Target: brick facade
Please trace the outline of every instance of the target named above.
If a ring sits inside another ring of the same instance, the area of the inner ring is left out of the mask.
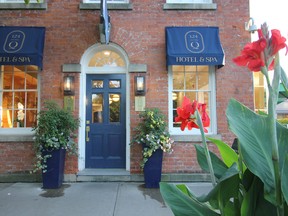
[[[226,65],[216,71],[216,85],[217,123],[218,133],[224,141],[231,143],[234,137],[229,131],[226,121],[225,112],[229,98],[235,98],[253,108],[253,97],[252,74],[243,68],[239,68],[231,60],[239,54],[241,49],[250,39],[249,33],[244,30],[244,24],[249,18],[249,0],[230,1],[224,0],[213,0],[217,5],[217,10],[163,10],[164,0],[131,0],[133,10],[108,10],[111,18],[112,30],[110,40],[124,49],[128,55],[130,62],[134,64],[147,64],[146,83],[147,87],[146,102],[146,107],[159,107],[164,113],[168,115],[168,80],[165,56],[165,26],[218,26],[220,31],[220,39],[226,56]],[[63,101],[62,81],[63,79],[62,64],[78,64],[84,52],[92,45],[100,42],[98,24],[99,24],[100,10],[79,10],[80,0],[47,0],[48,10],[1,10],[0,17],[0,24],[5,26],[46,26],[46,34],[42,75],[41,80],[41,101],[48,99],[54,99],[62,105]],[[0,146],[0,174],[26,172],[31,170],[33,157],[32,142],[9,142],[1,141]],[[191,142],[176,142],[173,154],[164,156],[163,167],[163,173],[188,173],[201,171],[197,163],[195,150]],[[140,173],[139,162],[141,156],[141,147],[132,145],[130,156],[130,167],[131,173]],[[136,125],[138,116],[134,106],[134,74],[131,74],[130,79],[131,93],[130,104],[131,114],[130,112],[131,129]],[[66,174],[72,174],[78,172],[78,160],[74,157],[69,157],[66,161]],[[76,100],[75,115],[79,114],[79,74],[76,74]]]

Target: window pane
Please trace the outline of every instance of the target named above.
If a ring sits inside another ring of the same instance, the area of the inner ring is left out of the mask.
[[[4,77],[3,88],[6,89],[12,89],[13,73],[11,72],[4,72]]]
[[[38,100],[37,96],[38,96],[37,92],[27,92],[27,108],[30,109],[34,108],[35,110],[37,107]]]
[[[103,51],[96,53],[90,60],[88,66],[91,67],[101,67],[105,66],[116,67],[125,67],[126,65],[124,59],[117,53],[110,50],[103,50]]]
[[[92,80],[92,88],[103,88],[103,80]]]
[[[184,72],[176,72],[174,73],[173,74],[173,89],[176,90],[183,90],[184,88]]]
[[[25,92],[15,92],[14,95],[14,108],[16,108],[17,110],[18,104],[19,103],[20,103],[24,105],[25,105]]]
[[[196,82],[197,80],[196,72],[186,72],[185,75],[185,82],[186,90],[196,90],[197,84]]]
[[[24,127],[25,123],[25,112],[24,107],[20,102],[18,106],[19,109],[14,111],[14,119],[16,120],[13,120],[14,124],[14,127]]]
[[[109,88],[121,88],[121,85],[120,80],[110,80],[109,83]]]
[[[2,112],[2,120],[1,124],[2,128],[11,128],[13,127],[12,110],[3,109]]]
[[[201,90],[209,90],[209,73],[206,69],[205,71],[200,71],[198,75],[198,89]]]
[[[26,89],[37,89],[37,73],[27,73],[26,76]]]
[[[32,127],[36,125],[37,123],[37,110],[27,110],[26,113],[26,127]]]
[[[93,123],[102,123],[103,121],[103,95],[101,94],[92,94],[92,117]]]
[[[109,94],[109,118],[110,122],[120,122],[120,107],[121,95],[119,94]]]
[[[3,109],[12,109],[13,95],[13,93],[11,92],[3,92],[3,98],[2,105]]]
[[[25,83],[25,73],[23,72],[14,72],[14,89],[24,89]]]

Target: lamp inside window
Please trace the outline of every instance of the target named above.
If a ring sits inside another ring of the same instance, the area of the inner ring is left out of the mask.
[[[143,76],[136,76],[135,79],[135,96],[144,96],[145,94],[145,77]]]
[[[64,79],[64,96],[75,95],[74,86],[74,77],[72,76],[65,76]]]

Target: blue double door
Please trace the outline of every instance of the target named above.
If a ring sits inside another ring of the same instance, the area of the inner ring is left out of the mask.
[[[85,136],[86,144],[86,150],[85,163],[86,168],[125,168],[126,164],[126,76],[121,74],[105,75],[87,75],[86,80],[86,138]]]

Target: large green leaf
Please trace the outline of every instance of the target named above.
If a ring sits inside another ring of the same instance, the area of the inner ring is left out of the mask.
[[[238,156],[236,152],[227,144],[220,140],[215,139],[207,137],[208,141],[209,140],[217,146],[224,163],[228,166],[226,167],[231,167],[233,163],[237,163],[238,165]]]
[[[284,200],[285,198],[287,205],[288,203],[288,155],[287,153],[283,168],[282,169],[281,180],[282,180],[281,182],[282,192],[284,196]]]
[[[175,216],[219,216],[219,214],[212,210],[209,205],[200,202],[196,199],[185,185],[178,186],[178,187],[174,184],[165,183],[161,182],[160,185],[160,191],[165,201],[169,206],[173,212]]]
[[[279,148],[279,164],[281,175],[281,184],[282,192],[287,203],[288,203],[288,183],[287,185],[288,179],[288,130],[287,128],[282,126],[281,124],[277,123],[277,136]]]
[[[276,208],[269,202],[265,199],[264,200],[263,184],[258,177],[257,177],[251,173],[248,175],[244,175],[249,178],[249,182],[251,177],[253,178],[248,190],[246,193],[242,193],[244,194],[244,198],[241,207],[241,215],[246,216],[265,216],[265,215],[269,216],[276,215]]]
[[[265,191],[269,194],[274,193],[274,170],[272,160],[272,150],[271,143],[269,143],[270,130],[269,125],[267,121],[267,117],[258,115],[248,108],[237,101],[231,98],[226,113],[228,119],[228,123],[231,130],[238,138],[240,142],[241,148],[241,152],[243,156],[244,161],[248,168],[264,182]]]
[[[201,195],[203,196],[196,198],[201,202],[205,202],[209,201],[214,208],[220,208],[219,204],[221,201],[224,208],[227,204],[228,204],[230,199],[238,196],[240,179],[239,178],[239,171],[238,171],[236,163],[235,163],[224,173],[216,186],[206,195]]]
[[[228,168],[221,159],[219,159],[217,155],[210,151],[209,150],[212,163],[213,171],[214,169],[214,174],[217,178],[221,178],[221,176],[225,173]],[[200,166],[204,171],[209,172],[209,169],[208,165],[207,160],[203,146],[198,145],[194,145],[196,149],[197,157],[198,162]]]

